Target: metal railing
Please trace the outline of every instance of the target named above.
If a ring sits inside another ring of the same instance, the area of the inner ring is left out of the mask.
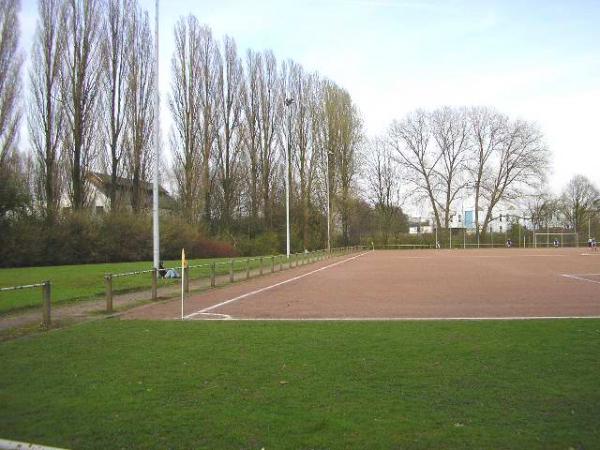
[[[43,282],[34,284],[0,288],[0,292],[16,291],[17,290],[30,289],[41,288],[42,294],[42,326],[46,329],[50,327],[51,323],[51,281],[45,281]]]

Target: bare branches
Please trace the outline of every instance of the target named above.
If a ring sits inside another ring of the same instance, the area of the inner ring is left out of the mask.
[[[569,182],[562,192],[560,199],[559,207],[574,230],[582,233],[588,220],[600,209],[600,193],[597,187],[588,179],[584,176],[580,175],[575,175]]]
[[[128,50],[126,54],[129,65],[126,88],[126,128],[125,137],[126,159],[126,172],[131,182],[132,189],[131,196],[131,206],[133,211],[138,211],[145,206],[142,197],[142,188],[149,179],[149,173],[153,156],[152,147],[152,140],[156,117],[154,107],[153,96],[155,81],[155,56],[149,20],[147,12],[142,11],[138,4],[133,4],[132,8],[126,43]]]
[[[128,35],[131,21],[130,16],[133,10],[138,8],[136,3],[129,0],[107,0],[107,10],[105,18],[104,33],[102,41],[102,72],[100,77],[102,89],[102,97],[104,116],[104,153],[105,163],[111,178],[111,185],[109,189],[110,205],[113,210],[118,207],[116,194],[117,178],[123,174],[123,164],[125,115],[128,109],[128,97],[126,93],[130,65],[128,59]]]
[[[66,47],[63,72],[61,78],[61,99],[65,108],[67,130],[64,142],[70,179],[69,187],[72,207],[76,210],[84,208],[90,202],[88,189],[87,174],[92,168],[98,154],[99,144],[98,128],[96,123],[99,91],[97,85],[101,73],[100,40],[102,33],[102,22],[100,12],[100,0],[68,0],[66,10],[65,32],[66,36]]]
[[[175,29],[175,36],[176,48],[171,62],[172,86],[169,105],[173,118],[172,145],[175,155],[174,169],[184,216],[190,223],[196,223],[199,219],[199,207],[197,199],[200,195],[201,189],[200,167],[202,159],[202,135],[201,112],[202,105],[199,85],[202,75],[201,59],[199,38],[200,26],[195,17],[191,16],[178,20]]]
[[[236,45],[232,38],[226,36],[223,43],[223,53],[224,61],[220,66],[221,70],[217,79],[217,87],[218,113],[221,125],[217,138],[217,161],[221,200],[220,216],[222,224],[225,230],[230,230],[235,199],[239,195],[240,183],[240,159],[242,155],[242,142],[241,125],[243,90],[243,75],[242,64],[238,57]]]
[[[28,118],[29,136],[37,158],[38,174],[38,192],[47,218],[51,223],[56,213],[60,202],[62,182],[60,162],[62,153],[61,148],[65,118],[63,105],[60,100],[61,90],[61,73],[66,43],[65,8],[60,0],[40,0],[38,9],[39,15],[32,51],[32,63],[29,75],[30,104]]]
[[[20,69],[23,59],[18,47],[19,31],[18,13],[20,4],[19,0],[0,0],[0,166],[2,166],[11,153],[16,150],[19,127],[21,117],[20,98],[22,86],[20,80]]]

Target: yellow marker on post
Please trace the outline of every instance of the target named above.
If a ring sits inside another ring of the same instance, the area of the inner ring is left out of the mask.
[[[185,267],[185,251],[186,250],[182,249],[181,258],[181,281],[182,279],[181,288],[181,318],[183,321],[184,317],[184,289]]]

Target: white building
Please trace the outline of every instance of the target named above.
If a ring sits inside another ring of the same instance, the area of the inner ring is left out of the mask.
[[[87,175],[90,191],[90,208],[97,213],[101,213],[110,209],[110,195],[111,179],[110,175],[95,172],[91,172]],[[131,209],[131,197],[133,184],[131,180],[117,176],[116,189],[116,194],[117,200],[122,207],[126,209]],[[140,201],[141,209],[151,209],[153,198],[153,187],[152,183],[142,181],[141,186]],[[159,187],[159,204],[161,213],[175,209],[176,202],[164,188]],[[61,202],[63,208],[70,208],[70,203],[69,198],[65,195]]]

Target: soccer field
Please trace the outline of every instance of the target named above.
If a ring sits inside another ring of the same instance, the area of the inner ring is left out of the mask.
[[[585,317],[600,317],[600,253],[574,248],[570,249],[531,249],[388,251],[370,251],[325,261],[290,272],[284,272],[192,296],[185,301],[184,312],[185,319],[275,319],[279,320],[366,319],[457,319]],[[126,318],[163,319],[181,318],[181,303],[176,300],[170,303],[150,305],[128,312]]]
[[[600,448],[600,391],[597,386],[600,369],[600,275],[598,254],[582,249],[507,249],[462,251],[370,251],[340,256],[191,295],[185,301],[183,321],[179,299],[143,305],[113,318],[0,343],[0,438],[71,448],[292,448],[525,448]]]

